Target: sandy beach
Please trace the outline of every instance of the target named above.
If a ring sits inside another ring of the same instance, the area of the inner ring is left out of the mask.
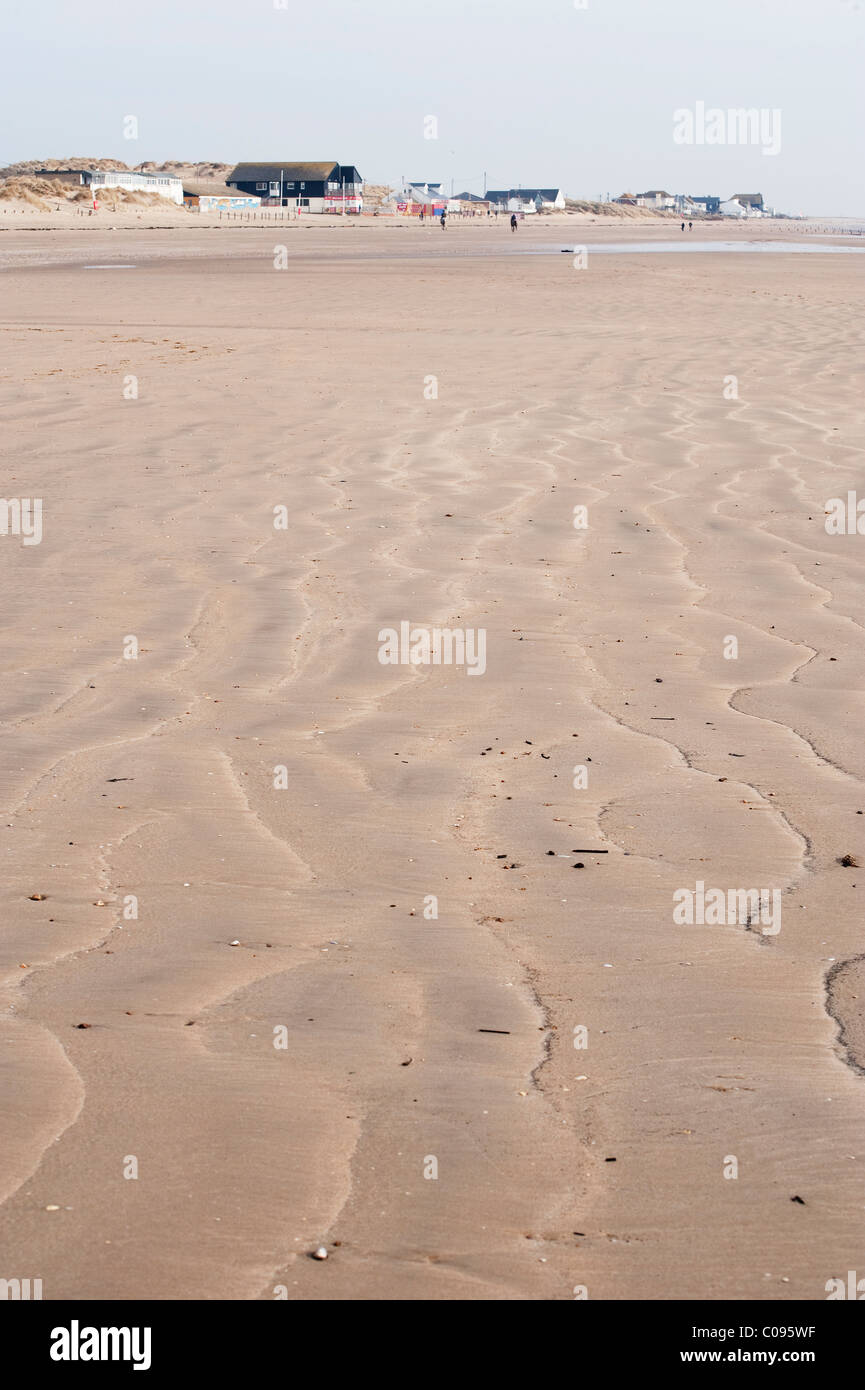
[[[8,1268],[43,1278],[45,1299],[566,1300],[824,1300],[826,1280],[861,1267],[865,1102],[865,758],[856,720],[864,708],[863,536],[827,534],[826,503],[862,486],[861,259],[783,226],[641,226],[540,219],[511,236],[507,226],[301,223],[285,226],[14,226],[6,216],[0,236],[4,498],[42,499],[41,540],[3,534],[0,1015],[0,1242]],[[485,666],[382,664],[380,632],[406,624],[485,633]],[[675,893],[697,886],[779,892],[780,928],[676,923]],[[750,251],[643,254],[636,244],[705,245],[725,238]],[[796,241],[810,254],[759,253],[754,243]]]

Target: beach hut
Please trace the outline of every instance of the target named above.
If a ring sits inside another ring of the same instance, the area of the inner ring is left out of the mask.
[[[183,202],[186,207],[204,212],[224,210],[246,210],[259,208],[261,203],[260,196],[241,194],[223,182],[214,181],[187,180],[183,179]]]

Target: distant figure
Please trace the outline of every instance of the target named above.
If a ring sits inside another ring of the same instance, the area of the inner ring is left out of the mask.
[[[445,230],[446,228],[446,214],[442,211],[440,222],[442,229]]]
[[[684,220],[681,225],[681,230],[683,233],[685,229],[685,225]]]
[[[424,210],[422,207],[419,214],[419,220],[421,224],[424,222]]]
[[[514,232],[517,230],[517,218],[515,213],[512,213],[510,221],[511,230]]]
[[[689,221],[688,225],[689,229],[689,231],[691,231],[693,227],[693,225],[692,221]]]

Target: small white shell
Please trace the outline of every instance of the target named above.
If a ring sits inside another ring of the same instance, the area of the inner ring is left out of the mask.
[[[317,1260],[326,1260],[328,1257],[328,1252],[325,1246],[319,1246],[313,1253],[313,1258]]]

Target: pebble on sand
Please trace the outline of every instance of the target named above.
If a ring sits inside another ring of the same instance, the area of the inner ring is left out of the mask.
[[[325,1246],[320,1246],[311,1254],[311,1258],[322,1261],[328,1259],[328,1252]]]

